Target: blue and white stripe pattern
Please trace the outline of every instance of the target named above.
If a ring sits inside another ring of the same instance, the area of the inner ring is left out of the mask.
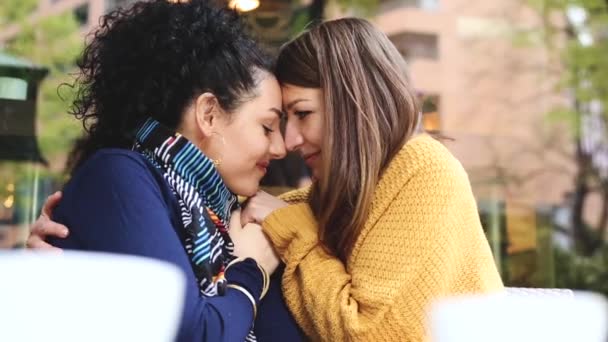
[[[222,277],[218,277],[233,257],[234,246],[227,233],[231,212],[239,207],[238,198],[225,186],[212,161],[208,158],[195,146],[184,137],[168,129],[155,120],[150,118],[142,125],[137,134],[133,149],[138,151],[162,172],[164,178],[170,186],[179,204],[183,228],[182,241],[191,261],[202,295],[209,296],[221,295],[226,287],[226,280]],[[244,341],[257,341],[252,329],[251,330]],[[210,217],[208,210],[217,216],[215,223]]]
[[[181,209],[181,218],[185,232],[183,240],[185,248],[191,259],[202,293],[206,296],[213,296],[222,291],[222,279],[216,279],[225,264],[232,259],[233,245],[227,233],[213,223],[206,212],[208,208],[220,218],[223,227],[228,227],[231,212],[238,207],[237,197],[225,186],[212,161],[208,158],[194,145],[184,137],[167,129],[153,119],[148,119],[141,127],[137,134],[134,149],[140,152],[154,165],[161,170],[165,179],[169,184],[177,198]]]

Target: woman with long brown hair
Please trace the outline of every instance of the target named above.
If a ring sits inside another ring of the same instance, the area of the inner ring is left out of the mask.
[[[274,71],[282,87],[283,109],[288,113],[285,140],[287,149],[300,152],[311,169],[316,180],[311,188],[286,194],[281,201],[263,193],[251,198],[243,214],[243,220],[260,222],[286,266],[283,281],[283,294],[298,323],[313,340],[340,341],[350,340],[369,341],[385,340],[420,341],[425,339],[425,313],[431,301],[444,296],[499,290],[503,286],[482,229],[467,175],[461,165],[440,142],[419,131],[420,114],[415,95],[407,78],[405,62],[388,38],[369,23],[360,19],[340,19],[322,24],[307,31],[282,48]]]

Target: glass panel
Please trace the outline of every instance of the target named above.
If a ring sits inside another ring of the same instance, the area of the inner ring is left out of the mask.
[[[406,7],[416,8],[433,11],[439,9],[439,0],[382,0],[379,2],[381,11],[390,10],[397,8]]]
[[[409,32],[404,32],[391,36],[390,38],[404,58],[409,62],[419,58],[424,59],[435,60],[439,59],[438,39],[437,35],[433,34]]]

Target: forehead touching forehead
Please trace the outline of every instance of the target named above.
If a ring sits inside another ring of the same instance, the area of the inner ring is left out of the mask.
[[[247,94],[243,94],[243,99],[240,105],[236,110],[236,112],[248,112],[242,114],[249,115],[254,115],[258,114],[275,116],[281,119],[284,115],[282,109],[282,96],[280,87],[274,75],[268,72],[263,71],[258,73],[255,87]]]

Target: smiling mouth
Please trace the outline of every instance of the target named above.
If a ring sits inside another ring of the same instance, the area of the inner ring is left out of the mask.
[[[266,173],[269,165],[269,163],[265,162],[267,163],[260,163],[256,164],[256,167],[262,171],[264,173]]]
[[[316,162],[320,154],[320,152],[315,152],[317,153],[313,153],[306,155],[304,155],[303,158],[305,162],[309,167]]]

